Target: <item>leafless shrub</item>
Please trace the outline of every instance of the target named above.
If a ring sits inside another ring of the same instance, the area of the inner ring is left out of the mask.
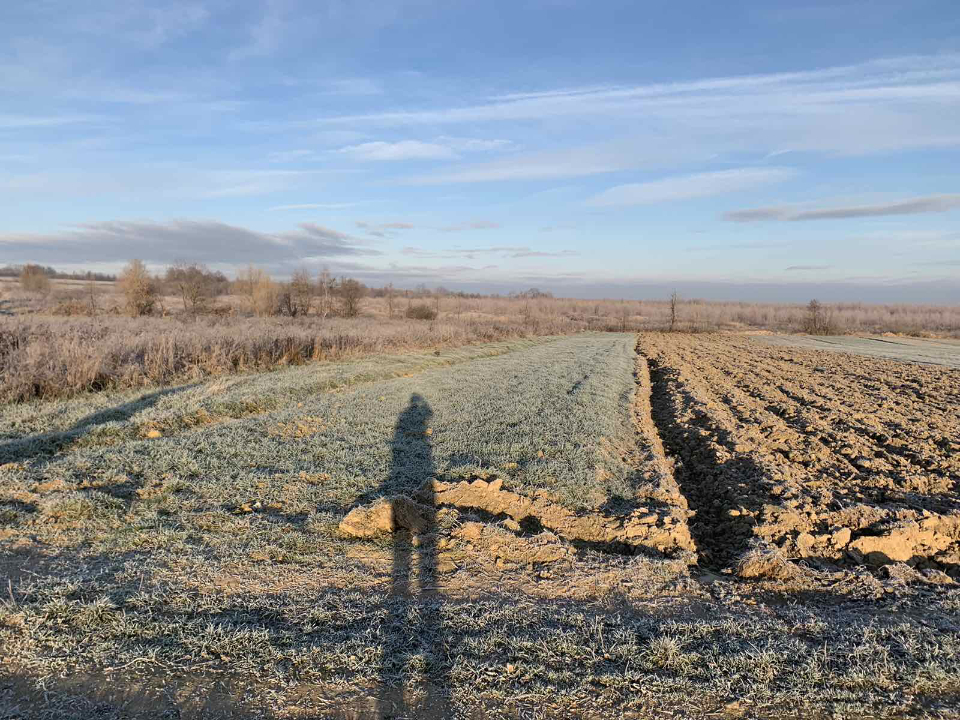
[[[88,280],[85,284],[84,294],[86,299],[86,305],[91,316],[97,315],[99,308],[97,283],[93,280]]]
[[[118,282],[124,296],[126,310],[131,316],[138,317],[151,314],[157,303],[157,290],[156,283],[141,260],[136,259],[129,262],[120,275]]]
[[[383,289],[383,297],[386,299],[389,317],[393,316],[394,303],[395,297],[395,291],[392,283],[388,283]]]
[[[835,333],[831,312],[826,308],[817,300],[813,298],[807,306],[807,312],[804,324],[804,331],[809,334],[814,335],[827,335]]]
[[[26,264],[21,270],[19,277],[20,286],[25,292],[44,294],[50,291],[50,279],[43,267],[35,264]]]
[[[367,288],[357,280],[350,278],[344,278],[337,284],[337,294],[340,300],[341,312],[344,317],[354,317],[358,315],[360,306],[361,299],[367,295]]]
[[[674,331],[676,326],[679,298],[677,293],[675,290],[671,295],[669,300],[670,318],[670,331]]]
[[[287,302],[286,314],[292,317],[308,315],[312,307],[315,293],[315,287],[308,271],[304,269],[299,269],[293,273],[290,283],[286,289],[289,295]]]
[[[50,311],[52,315],[65,317],[90,316],[96,313],[88,302],[74,298],[67,298],[59,301],[55,307]]]
[[[242,297],[247,311],[259,317],[264,317],[279,314],[280,310],[280,288],[265,271],[252,265],[250,265],[239,273],[234,285]]]
[[[229,282],[222,273],[210,271],[206,266],[196,263],[188,264],[181,261],[168,268],[165,277],[165,282],[167,286],[181,297],[185,310],[194,313],[200,312],[206,308],[208,302],[217,296],[223,294],[227,289]]]
[[[409,319],[426,320],[434,320],[437,316],[436,311],[427,304],[419,303],[421,304],[412,305],[407,308],[405,312],[405,317]]]

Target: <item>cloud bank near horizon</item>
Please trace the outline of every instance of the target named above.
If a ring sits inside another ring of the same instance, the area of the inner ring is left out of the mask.
[[[284,278],[300,267],[314,272],[324,268],[374,284],[396,283],[401,288],[423,283],[474,292],[505,293],[536,287],[569,297],[643,299],[668,295],[676,288],[686,297],[725,300],[800,302],[811,297],[839,301],[960,303],[960,285],[949,280],[866,276],[817,277],[833,267],[826,264],[795,264],[783,269],[789,275],[801,274],[803,279],[789,278],[773,284],[766,277],[746,275],[728,278],[662,277],[631,274],[623,269],[598,276],[592,272],[555,270],[538,264],[525,268],[510,267],[511,259],[550,260],[579,255],[570,249],[540,250],[528,245],[485,245],[453,246],[442,252],[408,244],[401,249],[399,262],[386,257],[384,251],[367,240],[314,223],[302,223],[293,230],[267,233],[209,220],[179,220],[167,222],[129,221],[90,222],[57,234],[37,235],[12,234],[0,235],[0,253],[11,264],[35,262],[67,270],[119,270],[127,260],[138,257],[156,270],[178,261],[201,262],[232,275],[252,263]],[[411,224],[385,223],[403,230],[413,229]],[[356,222],[362,230],[370,225],[364,221]]]

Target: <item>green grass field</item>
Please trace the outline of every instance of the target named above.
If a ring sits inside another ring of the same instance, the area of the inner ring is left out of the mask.
[[[864,570],[791,594],[693,570],[683,559],[573,543],[537,527],[521,527],[504,517],[444,507],[427,534],[351,541],[337,530],[351,508],[394,494],[413,495],[426,479],[497,478],[520,495],[542,498],[582,515],[615,515],[662,501],[649,433],[635,421],[644,381],[637,377],[636,335],[594,333],[338,363],[322,363],[167,388],[0,407],[0,664],[0,717],[616,717],[685,716],[863,717],[938,716],[955,706],[960,664],[960,594],[955,590],[932,591]],[[530,546],[553,552],[550,561],[530,560]]]

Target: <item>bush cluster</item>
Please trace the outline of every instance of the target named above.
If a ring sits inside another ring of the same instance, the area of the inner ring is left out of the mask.
[[[405,312],[405,317],[409,319],[426,320],[434,320],[437,316],[437,312],[427,304],[416,304],[408,307]]]

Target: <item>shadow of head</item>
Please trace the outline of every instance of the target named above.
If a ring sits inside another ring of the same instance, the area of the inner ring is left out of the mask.
[[[428,428],[428,423],[432,416],[432,409],[428,402],[419,394],[412,393],[406,407],[399,416],[396,426],[396,431],[401,431],[409,435],[419,433],[422,437]]]
[[[434,474],[434,466],[431,441],[432,431],[430,424],[433,413],[429,404],[421,395],[414,393],[410,397],[407,405],[397,418],[391,443],[391,463],[389,477],[382,490],[387,493],[399,492],[412,495],[424,482]]]

